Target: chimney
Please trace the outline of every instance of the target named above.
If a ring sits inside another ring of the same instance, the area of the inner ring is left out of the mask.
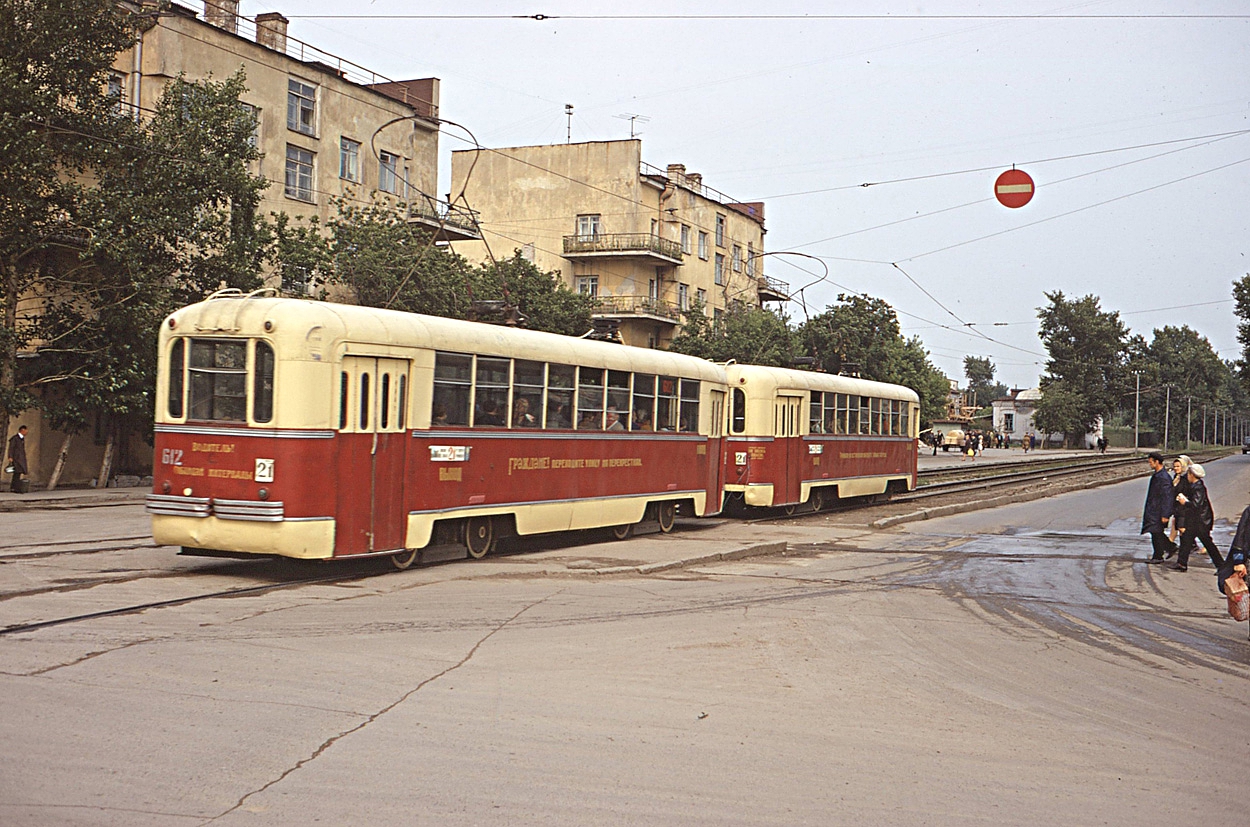
[[[224,30],[237,34],[238,0],[205,0],[204,14],[206,22]]]
[[[667,169],[668,177],[676,183],[684,183],[686,175],[686,169],[684,164],[668,164]]]
[[[700,190],[702,187],[702,174],[698,173],[688,173],[686,176],[686,182],[689,187],[694,190]]]
[[[286,53],[287,47],[287,28],[289,20],[276,11],[256,15],[256,40],[258,44],[282,53]]]

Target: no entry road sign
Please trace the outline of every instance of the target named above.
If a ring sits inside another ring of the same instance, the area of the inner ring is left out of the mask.
[[[1030,201],[1034,193],[1034,182],[1028,174],[1021,170],[1012,169],[1003,172],[996,180],[994,188],[996,198],[1003,205],[1010,208],[1020,208]]]

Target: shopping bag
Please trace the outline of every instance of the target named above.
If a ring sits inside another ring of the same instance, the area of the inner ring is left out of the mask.
[[[1227,599],[1229,615],[1237,621],[1245,621],[1250,619],[1250,589],[1247,585],[1243,575],[1238,573],[1229,577],[1225,582],[1225,594]]]

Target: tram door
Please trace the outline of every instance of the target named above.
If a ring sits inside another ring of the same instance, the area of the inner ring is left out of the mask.
[[[779,469],[774,486],[773,505],[791,504],[799,502],[804,458],[800,455],[804,448],[801,438],[800,427],[803,397],[797,396],[778,396],[775,401],[774,418],[774,446],[783,467]]]
[[[404,506],[404,468],[409,439],[405,439],[409,391],[409,361],[403,360],[355,356],[345,356],[339,378],[339,467],[337,477],[336,554],[357,554],[403,548],[406,529],[406,510]]]

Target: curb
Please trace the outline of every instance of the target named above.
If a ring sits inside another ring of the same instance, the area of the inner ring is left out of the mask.
[[[144,503],[148,489],[135,489],[114,495],[102,493],[88,493],[58,497],[41,497],[37,494],[33,495],[17,495],[13,498],[0,499],[0,513],[43,510],[59,510],[77,508],[103,507]]]

